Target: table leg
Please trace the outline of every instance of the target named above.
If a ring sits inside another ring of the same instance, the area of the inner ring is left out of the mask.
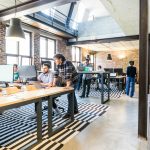
[[[74,91],[71,93],[72,95],[71,108],[71,121],[74,121],[74,97],[75,99],[74,94],[75,91]]]
[[[48,100],[48,136],[51,136],[52,134],[52,97],[49,97]]]
[[[104,85],[103,81],[104,77],[102,72],[101,77],[101,102],[103,105],[104,101]]]
[[[42,101],[41,100],[35,103],[37,104],[35,105],[37,112],[37,138],[38,142],[40,140],[42,140]]]
[[[108,100],[110,100],[110,74],[108,74]]]

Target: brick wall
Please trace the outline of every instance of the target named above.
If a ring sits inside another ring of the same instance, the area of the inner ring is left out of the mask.
[[[72,59],[72,53],[71,48],[72,50],[71,46],[66,46],[66,41],[63,39],[57,39],[56,42],[56,53],[60,53],[64,55],[66,58],[66,59],[71,61]]]
[[[6,60],[7,62],[6,58],[5,45],[5,36],[6,28],[5,23],[4,25],[1,21],[0,23],[0,64],[6,64]]]
[[[139,51],[137,50],[126,50],[124,51],[118,51],[102,52],[98,52],[96,55],[96,66],[101,65],[102,65],[103,68],[106,68],[119,67],[123,68],[124,72],[125,72],[128,65],[128,63],[131,59],[132,60],[135,62],[135,66],[137,67],[137,70],[139,70]],[[112,57],[112,61],[107,61],[107,54],[110,53]]]
[[[40,58],[40,34],[38,33],[33,33],[33,41],[32,39],[33,43],[32,42],[33,50],[33,63],[36,67],[36,69],[40,70],[41,69]]]
[[[41,69],[40,58],[40,35],[44,35],[45,34],[40,32],[42,31],[39,31],[33,28],[34,29],[30,28],[32,29],[27,29],[32,32],[32,57],[33,55],[32,63],[35,65],[38,70]],[[65,56],[67,60],[72,60],[72,55],[71,46],[66,46],[66,40],[59,38],[53,36],[53,38],[50,34],[46,34],[47,38],[48,37],[56,40],[56,53],[61,53],[65,55],[63,56]],[[5,32],[6,28],[5,24],[1,23],[0,24],[0,64],[6,64],[6,60],[5,43]]]

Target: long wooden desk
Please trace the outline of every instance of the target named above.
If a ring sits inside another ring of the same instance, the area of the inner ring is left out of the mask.
[[[33,103],[36,103],[37,115],[37,141],[42,140],[42,102],[44,97],[47,97],[48,99],[48,135],[51,136],[64,128],[64,126],[68,125],[69,123],[74,121],[74,105],[73,100],[74,102],[74,96],[73,98],[71,108],[72,111],[70,120],[68,120],[67,124],[66,124],[59,128],[55,130],[52,129],[52,101],[53,97],[56,97],[64,94],[71,93],[73,96],[74,90],[75,89],[71,88],[67,89],[63,87],[53,87],[49,89],[40,89],[32,91],[28,91],[20,92],[15,94],[3,96],[0,96],[0,111],[5,111],[3,110],[11,109],[17,107],[22,106]]]

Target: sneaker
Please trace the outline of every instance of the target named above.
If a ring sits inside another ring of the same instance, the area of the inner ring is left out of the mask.
[[[78,114],[80,112],[78,111],[74,111],[74,114]]]
[[[81,98],[85,98],[85,96],[81,96],[83,95],[79,96]]]
[[[66,119],[71,117],[71,115],[70,114],[66,114],[61,118]]]

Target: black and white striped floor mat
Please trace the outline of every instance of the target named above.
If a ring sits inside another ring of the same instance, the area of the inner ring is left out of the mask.
[[[110,98],[120,98],[124,92],[125,91],[122,91],[118,90],[118,87],[114,86],[113,85],[110,89]],[[101,91],[100,90],[96,90],[95,85],[91,85],[90,90],[89,96],[94,97],[101,97]],[[108,97],[108,91],[107,93],[108,90],[105,84],[104,87],[104,98],[107,99]],[[78,92],[79,95],[81,95],[82,91],[82,87]]]
[[[58,150],[62,148],[65,143],[66,143],[72,138],[79,133],[89,125],[89,124],[102,115],[107,111],[109,107],[106,105],[101,105],[79,102],[81,103],[78,103],[79,110],[79,114],[75,115],[75,121],[69,125],[65,127],[62,131],[49,138],[48,139],[47,130],[47,111],[43,111],[43,138],[42,142],[38,143],[37,144],[36,136],[36,120],[32,119],[31,121],[30,117],[34,115],[34,106],[33,104],[24,106],[19,108],[9,110],[4,112],[3,115],[0,115],[0,150],[54,150]],[[59,126],[66,121],[66,120],[59,117],[60,116],[55,116],[53,119],[54,128]],[[62,99],[57,102],[57,104],[66,109],[67,109],[67,104],[66,100]],[[47,105],[45,101],[43,105]]]

